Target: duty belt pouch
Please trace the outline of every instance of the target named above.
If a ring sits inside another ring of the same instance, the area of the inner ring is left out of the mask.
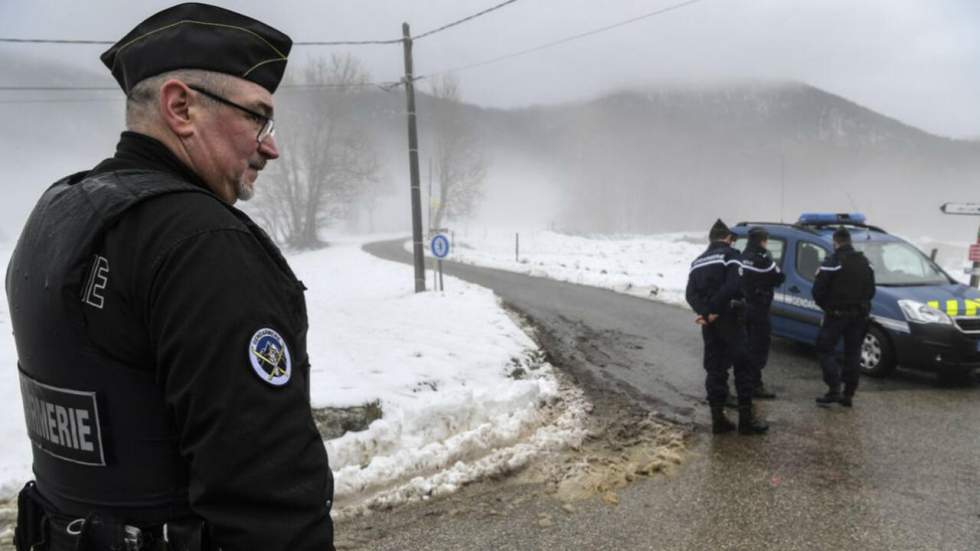
[[[49,520],[47,513],[42,505],[41,498],[33,481],[27,483],[18,495],[17,506],[18,504],[17,522],[14,533],[14,544],[17,551],[39,551],[47,549],[47,537]]]
[[[209,537],[209,531],[207,523],[199,519],[185,519],[166,523],[164,530],[164,536],[167,551],[211,551],[217,549],[212,544]]]

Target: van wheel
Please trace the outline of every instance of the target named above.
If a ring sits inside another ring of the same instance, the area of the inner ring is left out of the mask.
[[[891,373],[895,367],[895,354],[887,335],[878,326],[870,326],[861,348],[861,373],[873,377],[882,377]]]

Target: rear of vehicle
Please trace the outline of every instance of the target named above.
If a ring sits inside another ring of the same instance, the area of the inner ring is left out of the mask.
[[[968,373],[980,365],[980,291],[956,282],[913,245],[874,226],[866,225],[862,215],[803,215],[797,224],[741,223],[732,229],[740,238],[737,248],[751,226],[764,226],[770,231],[769,248],[777,263],[786,275],[786,281],[777,289],[772,309],[773,334],[808,344],[815,343],[823,314],[812,298],[813,281],[821,263],[832,251],[832,232],[843,224],[850,230],[854,247],[866,255],[875,271],[877,291],[872,303],[871,324],[862,349],[862,370],[869,375],[887,375],[896,365],[951,374]]]

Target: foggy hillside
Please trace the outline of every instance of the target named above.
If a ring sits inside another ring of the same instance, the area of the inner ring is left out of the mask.
[[[464,114],[478,130],[491,163],[484,219],[495,220],[497,213],[517,208],[534,222],[571,231],[637,233],[701,228],[720,215],[728,220],[794,220],[802,210],[863,211],[875,222],[898,231],[970,239],[976,222],[969,219],[944,217],[937,208],[945,201],[978,201],[977,183],[980,178],[980,143],[937,137],[803,83],[716,86],[708,88],[672,87],[649,91],[623,91],[587,102],[504,111],[467,105]],[[389,161],[396,176],[406,172],[404,98],[401,92],[365,92],[360,102],[362,120],[386,143],[386,150],[399,152]],[[418,103],[424,185],[426,150],[426,116],[436,100],[422,94]],[[539,197],[558,202],[557,210],[543,204]]]
[[[570,231],[636,233],[706,228],[718,215],[732,222],[742,219],[793,220],[802,210],[865,211],[871,220],[901,233],[967,240],[975,230],[974,218],[941,216],[937,206],[946,201],[977,201],[980,172],[980,142],[936,137],[814,87],[796,83],[734,84],[699,87],[666,86],[655,89],[623,91],[584,102],[509,110],[465,106],[461,113],[477,130],[490,163],[483,207],[475,224],[554,227]],[[0,97],[0,112],[6,131],[0,134],[0,160],[5,168],[6,207],[0,231],[15,236],[36,196],[59,176],[91,167],[112,151],[123,122],[123,100],[120,91],[10,92]],[[394,196],[387,202],[389,230],[408,229],[408,187],[404,92],[401,88],[386,92],[374,89],[359,93],[353,100],[354,117],[374,138]],[[24,63],[0,53],[0,62],[11,71],[0,83],[112,85],[106,74],[91,74],[54,64]],[[426,187],[426,162],[432,148],[426,118],[435,105],[421,88],[418,103],[423,191]],[[279,111],[302,109],[310,89],[283,89],[276,95]],[[10,103],[17,98],[32,103]]]

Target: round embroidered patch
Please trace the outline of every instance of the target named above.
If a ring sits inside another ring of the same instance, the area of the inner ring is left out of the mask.
[[[291,360],[288,349],[284,339],[275,330],[267,328],[261,328],[253,335],[249,347],[248,355],[254,371],[263,381],[274,386],[283,386],[289,381],[291,374]]]

